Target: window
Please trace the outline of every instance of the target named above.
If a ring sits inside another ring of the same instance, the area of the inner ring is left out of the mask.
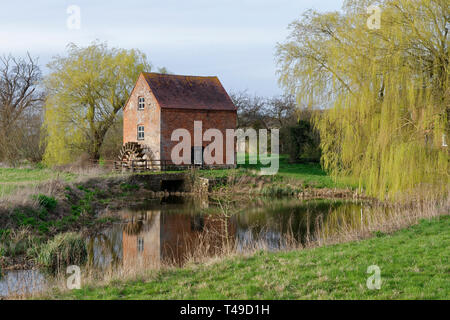
[[[143,252],[144,250],[144,239],[140,237],[138,238],[137,239],[137,249],[139,253]]]
[[[138,110],[143,110],[145,107],[145,101],[144,97],[139,97],[138,100]]]
[[[144,134],[144,126],[138,126],[138,130],[137,139],[140,140],[144,140],[145,135]]]

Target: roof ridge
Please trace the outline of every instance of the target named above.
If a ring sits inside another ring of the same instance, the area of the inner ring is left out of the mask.
[[[142,72],[142,74],[147,75],[158,75],[172,77],[185,77],[202,78],[214,78],[218,79],[218,76],[207,76],[189,75],[172,74],[153,72]]]

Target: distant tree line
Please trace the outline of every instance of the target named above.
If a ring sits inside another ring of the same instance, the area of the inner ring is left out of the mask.
[[[320,149],[320,137],[312,122],[312,111],[305,108],[300,108],[296,101],[295,96],[287,94],[271,97],[265,97],[248,94],[246,91],[230,94],[231,98],[238,109],[238,128],[268,129],[280,129],[280,153],[289,155],[291,161],[295,162],[302,161],[309,161],[319,162],[321,154]]]

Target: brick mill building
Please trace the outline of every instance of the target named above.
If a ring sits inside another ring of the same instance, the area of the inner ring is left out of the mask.
[[[146,159],[170,161],[172,149],[179,141],[171,141],[172,132],[176,129],[183,128],[188,130],[191,134],[192,153],[194,153],[194,121],[202,121],[203,133],[208,129],[212,128],[220,130],[224,136],[223,143],[224,163],[226,163],[226,148],[225,143],[226,129],[235,129],[237,121],[237,109],[217,77],[184,76],[178,75],[151,73],[141,73],[123,110],[123,143],[136,142],[144,148]],[[207,141],[202,143],[205,148],[211,142]]]

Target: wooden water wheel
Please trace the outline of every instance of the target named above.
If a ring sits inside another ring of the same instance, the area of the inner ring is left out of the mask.
[[[144,155],[145,155],[143,147],[138,143],[136,142],[128,142],[123,145],[121,150],[119,154],[119,158],[122,165],[123,167],[124,165],[131,166],[133,162],[134,163],[138,163],[144,161]]]

